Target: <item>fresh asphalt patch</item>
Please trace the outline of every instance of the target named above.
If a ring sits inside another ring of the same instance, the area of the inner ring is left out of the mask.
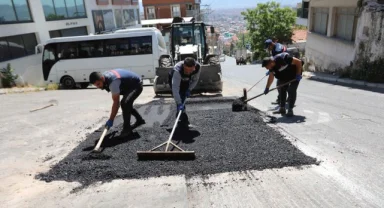
[[[91,152],[102,132],[102,128],[88,135],[85,141],[79,144],[69,155],[52,167],[48,172],[38,174],[36,178],[48,182],[56,180],[71,182],[79,182],[85,186],[101,181],[106,182],[116,179],[132,179],[176,175],[184,175],[188,177],[196,175],[203,175],[234,171],[257,170],[316,164],[316,159],[305,155],[276,130],[265,123],[260,113],[248,105],[248,111],[238,112],[232,112],[231,106],[234,99],[223,98],[215,99],[191,99],[187,101],[187,110],[190,122],[195,126],[189,130],[177,129],[173,139],[175,143],[185,150],[195,151],[196,159],[192,161],[138,161],[136,151],[144,151],[149,150],[167,140],[174,122],[176,113],[174,104],[163,101],[154,101],[138,107],[147,123],[135,130],[135,136],[131,138],[119,138],[119,132],[122,128],[121,117],[115,121],[115,125],[106,136],[102,145],[103,151],[95,158]]]

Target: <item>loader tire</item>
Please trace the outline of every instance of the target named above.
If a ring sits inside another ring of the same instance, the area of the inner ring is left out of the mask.
[[[161,58],[160,61],[160,67],[164,68],[171,67],[171,63],[169,58]]]
[[[218,59],[216,58],[218,57],[211,57],[208,62],[210,66],[211,65],[219,65],[220,63]]]

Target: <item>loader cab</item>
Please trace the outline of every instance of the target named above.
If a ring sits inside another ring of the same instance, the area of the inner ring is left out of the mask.
[[[171,27],[171,55],[175,61],[183,60],[187,57],[193,57],[197,60],[204,60],[206,56],[207,52],[206,36],[205,31],[205,24],[201,22],[190,22],[186,23],[185,22],[181,23],[173,23]]]

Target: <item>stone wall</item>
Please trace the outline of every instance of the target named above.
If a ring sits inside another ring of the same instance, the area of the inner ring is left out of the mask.
[[[330,13],[327,36],[309,32],[307,39],[306,50],[306,61],[311,65],[310,69],[314,71],[327,72],[334,73],[340,70],[344,71],[347,69],[357,69],[361,68],[361,62],[365,63],[374,62],[378,60],[384,59],[384,1],[378,0],[360,0],[357,2],[347,2],[343,0],[336,0],[332,1],[328,0],[316,0],[311,3],[311,7],[330,7]],[[351,6],[355,6],[359,8],[359,13],[356,31],[356,36],[355,41],[345,41],[333,37],[334,31],[335,8],[342,7],[348,7]]]
[[[356,39],[355,44],[356,47],[355,62],[366,61],[372,62],[381,58],[384,58],[384,5],[377,3],[374,1],[365,1],[361,12],[359,17],[359,21],[357,29]]]

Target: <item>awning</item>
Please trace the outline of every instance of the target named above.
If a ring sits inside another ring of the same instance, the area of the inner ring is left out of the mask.
[[[165,18],[163,19],[155,19],[145,20],[141,20],[141,25],[149,25],[166,24],[172,24],[173,18]],[[183,17],[184,21],[187,22],[191,21],[193,17]]]

